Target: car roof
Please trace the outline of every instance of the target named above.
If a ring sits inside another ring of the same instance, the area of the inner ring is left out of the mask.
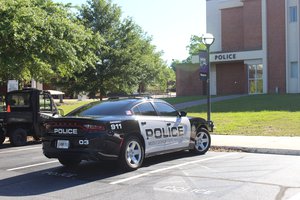
[[[133,98],[127,98],[111,99],[107,100],[110,102],[119,102],[126,103],[131,106],[137,105],[137,104],[145,102],[161,102],[168,103],[165,101],[160,99],[156,99],[147,97],[143,97],[139,98],[140,97],[137,97]]]
[[[124,114],[127,110],[131,110],[132,108],[133,107],[141,103],[148,102],[163,102],[167,103],[164,101],[159,99],[147,98],[124,98],[114,99],[116,98],[105,101],[100,102],[98,102],[87,104],[79,108],[72,111],[68,114],[70,116],[77,115],[77,113],[86,112],[83,110],[90,109],[87,107],[90,107],[94,109],[94,111],[95,111],[101,107],[101,110],[104,112],[108,111],[108,110],[104,111],[103,108],[107,107],[109,109],[109,112],[116,113],[123,112],[124,110]],[[90,110],[89,113],[93,112],[93,110]]]

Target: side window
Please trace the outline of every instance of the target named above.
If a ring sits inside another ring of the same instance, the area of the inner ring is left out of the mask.
[[[152,103],[144,103],[140,104],[133,108],[132,111],[133,111],[135,115],[153,116],[156,116],[157,114],[155,110],[151,104]]]
[[[132,110],[135,115],[141,115],[140,111],[138,107],[139,106],[135,106]]]
[[[51,99],[48,95],[42,94],[40,94],[39,102],[40,104],[40,111],[52,111],[52,104]]]
[[[165,103],[160,102],[156,102],[155,104],[157,108],[157,109],[161,116],[178,116],[178,113],[174,108],[169,105]]]

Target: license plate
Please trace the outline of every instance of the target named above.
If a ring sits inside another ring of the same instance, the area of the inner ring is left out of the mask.
[[[70,144],[69,140],[57,140],[57,146],[55,146],[59,149],[68,149],[70,145]]]

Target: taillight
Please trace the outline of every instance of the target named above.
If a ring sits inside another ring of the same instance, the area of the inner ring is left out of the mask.
[[[89,132],[104,131],[105,131],[105,126],[103,125],[98,125],[90,124],[86,124],[82,126],[87,129]]]

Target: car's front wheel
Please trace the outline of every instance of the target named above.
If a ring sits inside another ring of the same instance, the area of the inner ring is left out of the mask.
[[[120,167],[128,171],[136,170],[137,169],[142,165],[144,158],[144,148],[139,138],[133,136],[126,139],[122,147],[120,156],[119,160],[120,164]]]
[[[209,149],[211,144],[211,138],[209,133],[207,129],[203,128],[200,128],[197,132],[194,141],[194,147],[193,152],[199,155],[205,154]]]

